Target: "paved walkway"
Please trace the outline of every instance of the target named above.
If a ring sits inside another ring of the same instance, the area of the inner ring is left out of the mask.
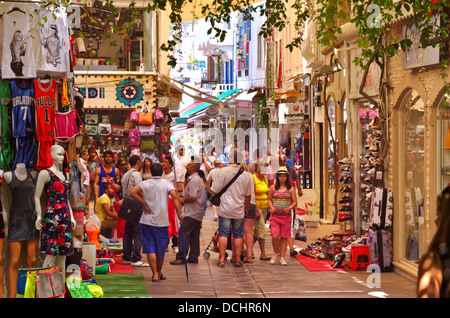
[[[166,255],[163,273],[167,276],[167,280],[156,282],[151,281],[152,274],[150,268],[134,268],[136,273],[144,274],[150,296],[154,298],[264,298],[373,298],[377,297],[386,298],[415,298],[416,283],[394,272],[381,273],[380,288],[369,288],[366,283],[370,273],[363,271],[354,272],[346,271],[330,271],[310,272],[297,259],[288,257],[288,266],[273,265],[268,261],[259,261],[259,247],[255,244],[255,252],[256,258],[254,263],[237,268],[228,262],[224,268],[217,267],[218,254],[211,251],[211,257],[207,260],[201,254],[198,264],[188,264],[189,282],[186,278],[185,265],[170,265],[169,262],[175,259],[175,254],[170,250]],[[201,233],[201,253],[203,254],[218,226],[217,222],[213,220],[212,208],[208,208]],[[317,241],[317,229],[310,227],[307,231],[309,241],[307,243],[295,241],[296,247],[305,248],[307,244]],[[267,251],[271,256],[272,250],[270,235],[268,235],[266,242]]]

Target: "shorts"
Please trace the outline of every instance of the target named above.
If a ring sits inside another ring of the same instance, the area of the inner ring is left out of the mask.
[[[33,136],[28,136],[26,137],[20,137],[16,138],[16,148],[17,150],[13,166],[13,170],[15,170],[17,163],[24,163],[29,171],[33,170],[34,166],[35,144]]]
[[[66,113],[57,113],[55,116],[55,129],[56,139],[59,141],[66,142],[77,135],[79,132],[77,126],[74,112],[71,111]]]
[[[248,213],[245,217],[245,219],[255,219],[256,217],[256,205],[252,204],[251,203],[249,207],[249,211]]]
[[[269,208],[259,208],[260,217],[259,220],[255,219],[253,223],[254,225],[253,236],[258,239],[265,239],[266,235],[266,226],[265,226],[268,209]]]
[[[51,148],[53,145],[53,141],[42,141],[38,143],[38,147],[37,162],[36,169],[39,170],[45,169],[50,167],[54,164],[53,163],[51,156]]]
[[[270,223],[271,235],[278,234],[279,234],[281,238],[287,238],[285,239],[291,238],[291,213],[287,214],[285,214],[274,212],[276,213],[271,213],[270,219]]]
[[[165,251],[169,243],[168,227],[157,227],[144,224],[140,224],[142,225],[142,244],[143,248],[142,253],[147,254],[156,254],[156,259],[163,259],[165,256]]]
[[[244,218],[240,219],[233,219],[219,216],[218,218],[219,224],[219,237],[229,237],[231,228],[232,226],[232,233],[234,238],[243,238],[244,230]]]

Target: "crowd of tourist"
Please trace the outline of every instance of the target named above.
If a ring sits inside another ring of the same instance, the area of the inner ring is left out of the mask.
[[[273,264],[287,265],[286,259],[287,247],[290,246],[290,256],[294,257],[292,222],[297,204],[297,195],[301,196],[302,192],[296,169],[284,154],[272,157],[256,152],[254,160],[250,161],[247,156],[236,148],[229,149],[226,156],[222,153],[205,153],[203,149],[195,156],[186,155],[184,146],[180,145],[172,155],[166,156],[161,162],[154,162],[148,157],[133,155],[127,159],[118,158],[110,151],[104,151],[101,163],[93,148],[79,153],[78,166],[80,173],[80,190],[87,206],[94,200],[94,213],[101,223],[101,236],[111,239],[116,228],[118,237],[123,238],[123,250],[122,263],[134,266],[151,266],[154,282],[167,278],[161,273],[164,259],[170,243],[175,255],[170,265],[181,265],[187,263],[197,263],[200,255],[200,233],[207,206],[212,204],[214,221],[218,222],[218,246],[219,258],[216,266],[224,267],[226,263],[226,251],[231,244],[232,255],[230,261],[234,266],[239,267],[246,263],[253,263],[255,258],[255,245],[259,246],[259,260],[268,261]],[[133,222],[121,220],[117,215],[124,196],[131,197],[141,205],[143,213],[140,221]],[[274,254],[268,255],[265,241],[269,223]],[[220,203],[211,204],[213,197],[220,198]],[[147,262],[143,259],[141,254],[147,254]],[[182,239],[184,249],[179,248]]]

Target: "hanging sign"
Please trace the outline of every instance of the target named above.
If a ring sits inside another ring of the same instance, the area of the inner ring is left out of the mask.
[[[149,91],[149,87],[156,87],[156,79],[155,75],[122,75],[118,74],[104,75],[99,75],[91,72],[88,74],[75,74],[75,85],[79,87],[84,97],[84,108],[89,109],[125,109],[148,106],[148,108],[153,108],[156,101],[156,88]]]
[[[280,123],[281,123],[282,116],[284,119],[285,124],[297,123],[301,123],[304,121],[305,117],[305,108],[304,104],[300,103],[286,103],[284,104],[280,104],[280,109],[283,109],[284,114],[283,115],[283,116],[280,115]]]

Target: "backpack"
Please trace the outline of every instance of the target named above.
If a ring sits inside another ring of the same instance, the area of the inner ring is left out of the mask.
[[[159,109],[158,107],[155,113],[155,120],[162,120],[164,119],[164,115],[163,114]]]
[[[135,147],[140,145],[140,133],[138,129],[136,128],[132,128],[134,129],[130,129],[128,136],[128,147]]]
[[[134,124],[138,123],[138,119],[139,120],[137,112],[134,110],[133,110],[130,115],[130,123]]]

